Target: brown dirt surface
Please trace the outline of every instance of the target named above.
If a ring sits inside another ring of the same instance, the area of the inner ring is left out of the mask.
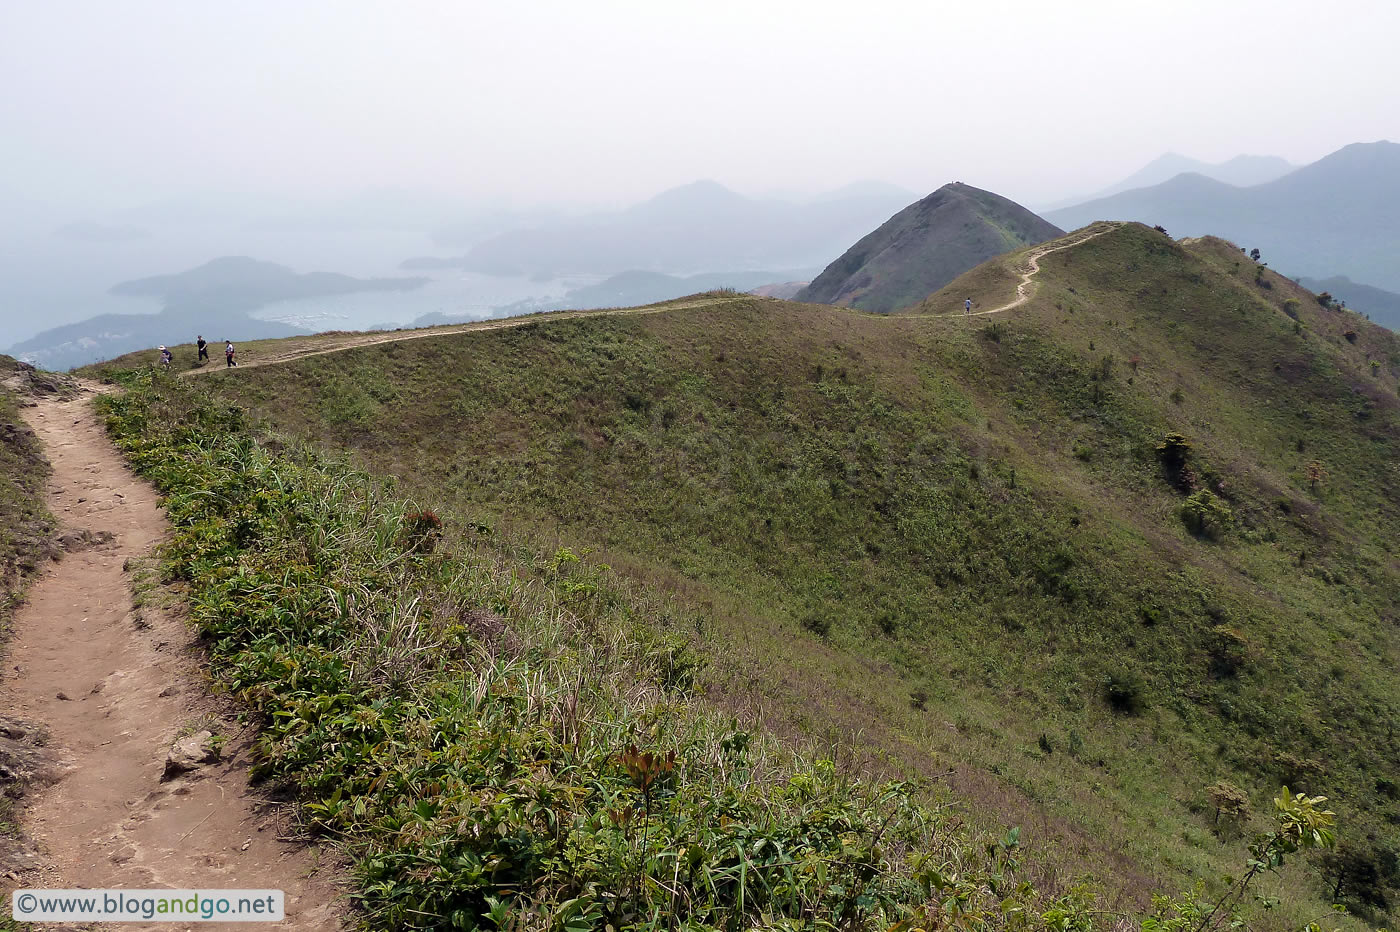
[[[23,742],[48,762],[32,762],[40,777],[29,787],[20,823],[31,850],[4,878],[7,887],[74,888],[270,888],[286,891],[286,921],[279,927],[300,930],[339,929],[347,907],[328,856],[296,837],[286,814],[249,788],[251,738],[206,691],[195,636],[174,607],[157,598],[133,609],[132,568],[144,564],[167,530],[153,490],[132,474],[108,439],[88,396],[69,401],[52,395],[25,411],[54,468],[48,484],[48,506],[64,526],[66,557],[35,581],[13,621],[13,635],[0,676],[0,707],[12,713]],[[220,759],[162,783],[167,755],[178,739],[203,729],[227,736]]]

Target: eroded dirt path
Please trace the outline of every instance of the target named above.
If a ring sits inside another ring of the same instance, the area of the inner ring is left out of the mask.
[[[66,531],[71,552],[31,586],[27,601],[16,614],[0,687],[0,707],[45,727],[64,776],[30,803],[22,823],[38,847],[41,866],[10,882],[16,886],[63,887],[276,888],[286,890],[286,921],[279,928],[320,931],[340,928],[344,894],[318,864],[317,849],[281,837],[288,831],[284,821],[248,788],[248,735],[238,736],[204,688],[192,632],[173,610],[149,603],[134,611],[127,563],[147,558],[166,530],[154,491],[131,473],[99,423],[89,394],[74,401],[45,400],[24,412],[53,465],[48,504]],[[222,760],[162,783],[167,753],[178,735],[209,724],[229,737]]]
[[[1114,221],[1102,221],[1087,228],[1082,234],[1060,239],[1033,249],[1027,256],[1027,269],[1021,273],[1021,279],[1016,288],[1015,297],[1009,302],[993,308],[973,311],[969,313],[964,311],[923,314],[898,315],[898,319],[974,317],[1002,313],[1020,306],[1030,299],[1032,279],[1040,270],[1039,260],[1051,253],[1075,247],[1120,227],[1122,223]]]

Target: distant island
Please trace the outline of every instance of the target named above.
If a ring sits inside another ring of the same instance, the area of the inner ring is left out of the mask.
[[[184,272],[125,281],[108,289],[114,295],[160,299],[164,308],[156,314],[105,314],[45,331],[8,349],[14,355],[50,369],[64,369],[155,345],[188,343],[201,333],[211,342],[289,336],[308,331],[279,322],[258,320],[250,313],[273,302],[375,291],[406,291],[421,287],[430,279],[419,277],[360,279],[343,274],[323,272],[300,273],[278,264],[240,256],[221,257]]]
[[[371,291],[409,291],[420,287],[430,280],[425,277],[408,277],[361,279],[338,273],[320,272],[298,273],[284,266],[243,256],[229,256],[215,259],[200,266],[177,274],[148,277],[119,283],[108,290],[115,295],[160,298],[168,309],[177,308],[203,309],[220,308],[252,310],[277,301],[348,294]]]

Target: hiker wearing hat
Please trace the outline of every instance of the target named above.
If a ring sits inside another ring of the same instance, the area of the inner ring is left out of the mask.
[[[160,358],[160,363],[165,369],[169,369],[173,358],[171,351],[166,346],[163,345],[159,346]]]

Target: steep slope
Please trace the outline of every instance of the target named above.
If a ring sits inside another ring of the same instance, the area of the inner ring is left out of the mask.
[[[961,183],[950,183],[901,211],[847,250],[796,296],[796,300],[852,307],[887,313],[915,303],[991,257],[1059,236],[1063,232],[1010,200]]]
[[[1326,277],[1338,274],[1373,283],[1387,289],[1400,290],[1400,269],[1393,259],[1400,251],[1400,214],[1394,207],[1400,200],[1400,143],[1353,144],[1268,183],[1240,188],[1192,175],[1180,176],[1162,184],[1046,213],[1046,219],[1070,229],[1098,219],[1136,220],[1165,226],[1174,235],[1196,236],[1211,233],[1227,237],[1247,247],[1258,247],[1272,266],[1292,276]]]
[[[366,347],[236,373],[213,384],[220,398],[395,478],[460,534],[547,552],[566,544],[697,614],[695,644],[711,662],[702,677],[713,699],[780,732],[844,746],[887,771],[939,776],[1000,821],[1033,825],[1036,843],[1054,837],[1065,872],[1093,871],[1133,899],[1155,885],[1237,871],[1236,829],[1216,825],[1206,788],[1220,779],[1238,783],[1262,811],[1279,783],[1331,796],[1345,836],[1382,869],[1395,849],[1399,643],[1400,417],[1400,337],[1331,307],[1215,238],[1182,243],[1132,224],[1045,256],[1030,300],[1000,317],[878,316],[744,296],[669,312],[557,320]],[[1269,884],[1280,926],[1306,921],[1326,905],[1321,881],[1298,869]],[[1003,304],[1020,256],[995,258],[945,290]]]

